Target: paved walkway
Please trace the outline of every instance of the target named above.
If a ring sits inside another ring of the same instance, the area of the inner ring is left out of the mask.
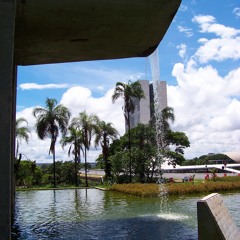
[[[204,173],[164,173],[163,177],[169,178],[173,177],[175,179],[181,179],[186,176],[188,177],[194,174],[195,174],[195,179],[205,179],[205,175],[207,174]],[[239,174],[235,173],[227,173],[227,176],[236,176]],[[224,175],[224,173],[217,173],[218,178],[219,177],[223,177]],[[209,173],[209,176],[211,176],[211,173]]]

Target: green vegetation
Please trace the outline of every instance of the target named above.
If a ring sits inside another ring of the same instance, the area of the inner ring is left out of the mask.
[[[188,165],[205,165],[209,164],[211,160],[216,160],[227,163],[231,163],[234,161],[226,155],[222,154],[212,154],[210,155],[203,155],[197,158],[197,157],[192,159],[183,161],[183,162],[180,164],[185,166]]]
[[[57,105],[57,100],[55,99],[51,99],[47,98],[45,104],[45,108],[36,108],[33,110],[33,114],[36,119],[37,119],[36,126],[36,131],[40,139],[43,140],[49,137],[51,138],[51,142],[49,150],[49,154],[51,153],[53,156],[53,165],[54,183],[54,187],[56,187],[56,176],[55,171],[56,173],[55,164],[55,145],[59,134],[59,130],[63,135],[64,136],[65,135],[67,131],[67,127],[70,116],[70,112],[69,111],[65,106],[61,105],[62,104]]]
[[[105,179],[107,180],[111,178],[111,164],[109,160],[109,155],[110,139],[111,141],[116,140],[119,134],[117,130],[113,127],[111,123],[107,123],[103,121],[100,121],[98,124],[96,131],[95,144],[95,145],[99,145],[100,143],[102,150],[102,155],[101,153],[104,163],[105,175]]]
[[[148,183],[155,182],[154,175],[159,165],[157,142],[161,141],[161,155],[168,159],[169,164],[180,164],[184,159],[184,148],[191,146],[187,137],[183,132],[173,132],[170,128],[168,121],[175,121],[174,112],[172,108],[168,107],[162,110],[160,123],[158,123],[163,131],[161,136],[157,135],[156,130],[156,124],[154,118],[147,124],[140,124],[136,127],[131,129],[130,120],[130,115],[135,109],[136,99],[140,100],[144,97],[144,93],[139,82],[130,82],[126,83],[117,82],[112,98],[114,103],[118,98],[123,98],[124,102],[123,108],[125,120],[128,127],[127,133],[118,139],[119,134],[112,124],[100,120],[96,114],[89,114],[85,111],[79,113],[77,117],[73,117],[69,125],[70,114],[69,109],[62,105],[57,103],[56,99],[47,98],[45,104],[45,108],[34,108],[33,113],[36,119],[36,131],[38,136],[42,141],[49,137],[51,141],[49,151],[53,158],[53,164],[47,167],[48,170],[35,168],[39,171],[38,184],[44,186],[53,184],[54,187],[60,184],[67,185],[74,185],[77,187],[81,184],[79,176],[79,171],[81,163],[81,156],[85,157],[83,166],[85,174],[85,187],[89,186],[88,182],[87,153],[90,149],[92,143],[95,143],[95,147],[101,145],[102,151],[97,160],[99,166],[105,170],[105,181],[121,183],[128,183],[135,182]],[[70,165],[67,163],[59,163],[55,161],[55,145],[60,134],[62,138],[60,142],[63,148],[68,146],[68,156],[74,157]],[[21,159],[22,154],[16,154],[15,175],[20,185],[36,185],[32,179],[35,173],[28,171],[29,179],[23,174],[22,179],[19,177],[22,166]],[[16,139],[28,141],[28,131],[27,127],[22,127],[24,134],[20,135],[18,131],[16,133]],[[17,131],[19,122],[27,122],[23,119],[19,119],[16,122]],[[17,140],[17,151],[18,153],[19,142]],[[59,165],[66,170],[59,170]],[[68,174],[66,169],[68,165]]]
[[[208,193],[226,191],[230,191],[235,190],[240,191],[240,177],[223,177],[221,178],[216,178],[215,181],[210,180],[208,181],[177,183],[170,183],[164,184],[164,194],[166,190],[168,195],[182,195],[191,194]],[[110,189],[116,191],[141,197],[156,197],[160,195],[162,188],[157,184],[141,184],[138,183],[134,184],[113,184]]]
[[[129,139],[127,133],[118,139],[114,141],[110,146],[109,155],[109,160],[111,164],[112,168],[112,172],[113,176],[117,183],[121,183],[126,182],[127,176],[123,182],[121,174],[125,176],[130,175],[129,155],[131,154],[132,168],[131,170],[133,174],[132,182],[137,182],[146,183],[155,182],[154,174],[157,170],[159,164],[156,160],[157,151],[156,138],[156,131],[155,127],[149,124],[138,124],[137,127],[133,128],[129,131],[131,135],[131,153],[127,148]],[[168,158],[169,164],[180,164],[184,159],[183,155],[184,151],[184,148],[190,146],[187,136],[183,133],[179,132],[174,132],[168,129],[162,137],[164,138],[163,144],[161,148],[161,152],[164,156]],[[100,164],[101,158],[98,159],[98,164]],[[172,150],[168,147],[171,146]]]
[[[54,188],[53,164],[43,164],[39,166],[36,165],[35,161],[26,160],[22,160],[18,166],[18,169],[16,169],[16,186],[19,188]],[[55,170],[56,184],[60,187],[72,187],[76,184],[75,167],[75,161],[65,161],[67,162],[56,161],[55,166]],[[101,182],[100,176],[94,176],[92,175],[88,177],[90,186],[94,186]],[[78,186],[85,186],[82,180],[84,178],[84,174],[79,174],[77,176]],[[79,173],[80,169],[84,168],[84,164],[77,164],[77,172]],[[91,166],[87,163],[88,170]]]
[[[130,119],[130,113],[134,113],[135,109],[135,106],[134,99],[142,100],[140,99],[145,98],[144,93],[139,82],[138,81],[134,82],[132,82],[129,80],[127,84],[121,82],[117,82],[116,85],[112,98],[113,103],[114,102],[119,98],[123,98],[124,102],[123,108],[125,120],[127,124],[128,132],[128,137],[129,165],[129,181],[132,182],[132,163],[131,144],[131,133],[130,128],[131,130]]]
[[[110,190],[115,191],[121,192],[126,194],[130,194],[141,197],[154,197],[159,196],[160,192],[159,189],[159,185],[155,184],[146,184],[136,183],[134,184],[113,184],[113,186],[111,186]]]
[[[24,118],[19,118],[17,119],[16,120],[16,130],[15,134],[16,138],[16,159],[18,156],[19,150],[19,146],[22,140],[26,141],[28,143],[30,131],[27,126],[22,126],[23,123],[28,124],[27,120]]]

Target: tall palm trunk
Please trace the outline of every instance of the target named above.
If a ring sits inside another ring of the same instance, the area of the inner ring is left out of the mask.
[[[53,153],[53,167],[54,181],[54,188],[56,188],[56,170],[55,157],[55,148],[54,146]]]
[[[75,161],[75,186],[78,187],[78,178],[77,165],[77,152],[75,149],[75,157],[74,155]],[[76,141],[75,144],[76,146]]]
[[[86,187],[88,187],[88,183],[87,172],[87,157],[86,152],[87,154],[87,149],[85,145],[85,181]]]
[[[129,157],[129,172],[130,176],[129,180],[131,184],[132,181],[132,165],[131,150],[131,139],[130,124],[130,115],[129,111],[127,112],[128,118],[127,116],[128,130],[128,141]]]

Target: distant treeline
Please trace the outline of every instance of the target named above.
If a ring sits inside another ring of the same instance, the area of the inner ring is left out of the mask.
[[[183,166],[194,165],[203,165],[211,163],[211,161],[215,160],[216,161],[221,161],[226,163],[234,163],[234,161],[226,155],[222,154],[210,154],[206,155],[203,155],[199,157],[196,157],[192,159],[183,161],[181,165]]]

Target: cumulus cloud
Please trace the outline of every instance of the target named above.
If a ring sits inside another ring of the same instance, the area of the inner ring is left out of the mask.
[[[208,15],[198,15],[193,18],[192,21],[199,24],[200,30],[203,33],[213,33],[220,37],[226,38],[233,37],[237,35],[239,35],[240,31],[231,27],[228,27],[221,24],[216,23],[216,19],[212,16]]]
[[[35,89],[39,90],[50,89],[57,89],[64,88],[68,88],[72,85],[66,84],[45,84],[29,83],[23,83],[25,84],[20,84],[19,87],[23,90],[31,90]]]
[[[89,114],[93,113],[97,114],[100,119],[112,123],[114,127],[118,130],[121,135],[124,134],[125,130],[124,119],[122,109],[123,100],[119,99],[113,105],[111,98],[113,93],[113,89],[109,90],[103,97],[97,98],[93,97],[91,93],[90,89],[84,87],[78,86],[70,88],[62,95],[62,99],[58,102],[69,108],[70,112],[72,113],[72,117],[76,117],[79,113],[85,110]],[[32,108],[27,108],[17,113],[17,118],[22,117],[26,118],[28,122],[28,127],[30,128],[31,132],[29,143],[27,144],[23,142],[20,147],[20,152],[24,153],[29,159],[33,160],[35,159],[39,162],[51,162],[53,157],[48,155],[48,152],[50,144],[50,139],[40,140],[35,132],[35,126],[36,120],[33,116],[32,112],[35,107],[30,107]],[[59,143],[60,136],[56,145],[56,160],[73,160],[67,154],[68,149],[62,149]],[[101,151],[100,148],[96,149],[92,147],[88,154],[88,162],[94,161]]]
[[[235,96],[239,96],[240,90],[236,85],[239,80],[239,74],[240,68],[233,70],[223,77],[219,76],[217,69],[216,69],[211,66],[197,68],[195,64],[190,63],[185,66],[178,62],[174,67],[172,73],[174,77],[176,77],[178,83],[177,86],[168,86],[168,98],[169,106],[174,106],[176,121],[173,127],[176,130],[185,132],[189,138],[192,146],[186,150],[186,156],[189,158],[208,153],[205,151],[217,153],[239,149],[239,142],[240,138],[239,134],[240,130],[240,100]]]
[[[193,18],[193,22],[198,23],[202,33],[212,33],[216,35],[216,38],[209,39],[205,38],[201,38],[197,41],[202,44],[198,49],[195,54],[195,58],[201,63],[207,63],[212,60],[220,62],[225,60],[230,59],[236,60],[240,58],[240,30],[235,28],[227,27],[223,25],[216,23],[216,19],[212,16],[204,16],[200,15]]]

